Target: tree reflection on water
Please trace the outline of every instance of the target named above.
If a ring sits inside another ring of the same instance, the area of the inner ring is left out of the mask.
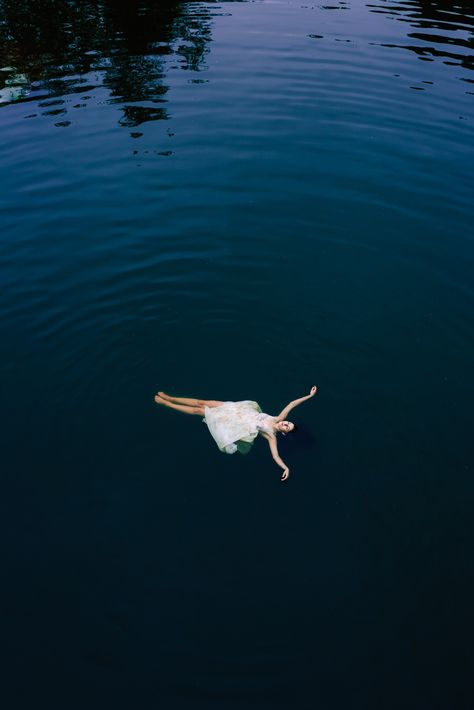
[[[438,58],[448,65],[460,66],[470,70],[474,70],[474,12],[472,0],[459,0],[454,4],[449,0],[400,0],[396,2],[392,0],[377,0],[366,5],[371,12],[383,14],[392,19],[408,24],[414,31],[407,32],[407,38],[415,41],[405,45],[383,43],[382,46],[407,49],[417,54],[420,59],[426,61],[433,61]]]
[[[116,103],[121,109],[120,125],[133,128],[148,121],[167,118],[167,96],[170,82],[169,71],[176,68],[196,72],[205,68],[205,58],[211,42],[212,16],[220,10],[213,2],[165,0],[129,0],[117,3],[113,0],[0,0],[0,104],[39,102],[47,116],[68,113],[66,97],[78,96],[75,108],[87,107],[91,92],[98,89],[106,92],[99,99],[107,104]],[[454,5],[448,0],[372,0],[366,3],[367,11],[379,14],[407,26],[406,43],[397,32],[393,41],[375,37],[371,44],[412,51],[423,61],[441,60],[446,64],[470,70],[474,69],[474,14],[471,1],[460,0]],[[318,6],[318,13],[329,9],[351,9],[351,2],[343,0],[336,6]],[[467,77],[459,77],[466,81],[474,81]],[[68,125],[67,121],[56,125]]]
[[[136,126],[146,121],[166,118],[167,73],[171,65],[187,70],[198,71],[202,68],[211,37],[211,6],[203,3],[185,3],[169,0],[154,2],[131,0],[125,3],[116,3],[112,0],[0,0],[0,103],[27,102],[73,94],[86,94],[99,86],[108,89],[108,102],[126,103],[120,123],[127,126]],[[159,105],[151,106],[136,105],[144,101]]]

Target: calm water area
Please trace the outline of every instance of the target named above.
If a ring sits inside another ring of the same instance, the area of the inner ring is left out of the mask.
[[[172,2],[92,0],[0,0],[0,382],[2,402],[1,519],[3,528],[1,602],[5,707],[182,709],[471,710],[474,705],[474,529],[473,411],[474,295],[474,5],[464,0],[331,0],[326,4],[289,0],[242,2]],[[300,430],[278,444],[292,475],[285,484],[262,439],[247,456],[221,454],[201,420],[155,406],[153,397],[158,388],[179,396],[258,401],[264,411],[276,414],[289,400],[307,393],[315,383],[319,394],[294,413]]]

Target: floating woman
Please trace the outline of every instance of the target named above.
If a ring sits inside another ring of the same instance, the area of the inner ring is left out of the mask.
[[[309,394],[290,402],[276,417],[263,413],[257,402],[248,400],[235,402],[229,401],[206,400],[174,397],[159,391],[155,398],[156,403],[185,413],[204,417],[204,421],[207,425],[211,434],[222,452],[232,454],[238,451],[243,454],[248,452],[258,434],[262,435],[268,442],[273,459],[284,470],[280,480],[285,481],[289,476],[289,469],[278,454],[276,434],[281,433],[285,435],[295,430],[295,425],[291,422],[286,420],[287,415],[298,405],[316,395],[317,387],[313,385]]]

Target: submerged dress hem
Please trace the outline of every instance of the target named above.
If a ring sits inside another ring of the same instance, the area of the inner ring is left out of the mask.
[[[214,408],[204,407],[205,416],[203,420],[206,424],[219,449],[224,453],[231,454],[238,452],[245,454],[249,452],[254,440],[262,430],[266,430],[270,427],[265,425],[265,419],[273,419],[268,415],[264,414],[256,401],[245,400],[237,402],[226,402]]]

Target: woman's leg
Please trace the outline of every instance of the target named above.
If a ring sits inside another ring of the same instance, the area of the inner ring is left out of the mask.
[[[163,392],[158,392],[158,396],[165,401],[190,407],[202,407],[207,406],[211,408],[220,406],[224,402],[215,400],[208,400],[189,398],[181,398],[168,395]]]
[[[158,392],[158,396],[165,401],[183,405],[188,406],[199,406],[199,400],[194,398],[180,398],[168,395],[161,391]]]
[[[204,416],[204,407],[198,406],[192,406],[179,404],[163,399],[161,396],[157,395],[154,398],[156,403],[182,412],[188,414]]]

